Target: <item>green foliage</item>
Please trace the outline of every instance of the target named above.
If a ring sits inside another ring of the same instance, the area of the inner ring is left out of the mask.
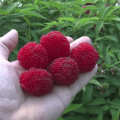
[[[120,108],[120,6],[114,6],[118,2],[114,0],[73,0],[75,1],[67,0],[24,0],[4,0],[4,2],[0,2],[0,36],[2,36],[12,29],[16,29],[19,34],[19,41],[17,46],[14,51],[10,54],[9,61],[16,60],[19,49],[27,43],[31,41],[34,41],[38,43],[42,35],[54,30],[62,32],[65,36],[71,36],[74,40],[82,36],[86,36],[90,37],[93,44],[99,54],[100,58],[98,61],[98,70],[96,74],[92,80],[88,83],[81,92],[79,92],[71,102],[71,103],[58,120],[119,120]],[[106,91],[102,90],[102,83],[106,83],[110,86]],[[94,5],[86,5],[86,3],[91,3]],[[90,13],[88,15],[86,11]]]

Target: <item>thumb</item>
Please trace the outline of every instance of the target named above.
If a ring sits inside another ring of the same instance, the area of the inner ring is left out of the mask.
[[[7,33],[7,34],[0,38],[0,59],[6,59],[7,60],[9,56],[9,55],[14,49],[17,45],[18,41],[18,34],[16,30],[11,30],[11,31]]]

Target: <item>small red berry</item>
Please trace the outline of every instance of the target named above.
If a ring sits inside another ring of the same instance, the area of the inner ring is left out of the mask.
[[[86,42],[82,43],[81,43],[71,51],[70,57],[76,61],[79,67],[80,72],[83,73],[87,72],[92,71],[96,64],[98,59],[99,59],[99,56],[97,52],[94,47],[90,44]]]
[[[53,84],[53,82],[51,74],[45,70],[41,69],[31,68],[31,69],[26,71],[21,74],[20,79],[21,88],[25,91],[32,95],[39,96],[47,94],[52,92]]]
[[[67,39],[63,34],[58,31],[53,31],[47,34],[42,36],[40,42],[41,45],[44,46],[48,53],[48,57],[50,63],[51,62],[56,59],[62,57],[68,57],[70,53],[70,45]]]
[[[62,57],[64,58],[59,58],[53,61],[53,62],[50,66],[48,71],[52,74],[53,79],[55,83],[55,84],[60,85],[68,85],[73,84],[78,77],[79,75],[79,69],[77,64],[72,58]]]
[[[21,66],[26,69],[29,69],[33,67],[38,68],[46,68],[48,64],[48,55],[46,49],[41,45],[34,42],[30,42],[28,43],[23,47],[19,50],[17,57],[17,59],[18,59]]]

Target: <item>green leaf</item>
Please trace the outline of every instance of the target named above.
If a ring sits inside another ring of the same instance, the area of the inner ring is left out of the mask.
[[[29,15],[33,17],[33,16],[44,19],[49,20],[47,18],[40,14],[35,11],[23,11],[25,12],[21,12],[27,15]]]
[[[110,45],[108,45],[106,49],[106,52],[108,52],[110,48]]]
[[[106,66],[110,66],[111,64],[111,59],[108,52],[105,54],[105,62]]]
[[[118,110],[113,116],[111,120],[119,120],[119,118],[120,110]]]
[[[28,8],[22,9],[21,8],[20,13],[25,12],[27,12],[31,10],[36,9],[32,7],[33,8]]]
[[[104,19],[105,19],[116,10],[119,9],[120,9],[120,6],[113,6],[115,7],[111,7],[111,9],[105,13],[107,14],[104,15]]]
[[[120,96],[120,86],[119,88],[119,98]]]
[[[89,105],[92,101],[93,99],[93,95],[91,94],[92,95],[88,97],[87,94],[86,90],[85,92],[83,91],[82,90],[83,96],[82,95],[83,103],[85,103],[85,105]]]
[[[86,90],[88,98],[92,93],[93,91],[93,86],[94,85],[90,84],[88,86],[87,84]]]
[[[86,91],[86,87],[84,85],[83,89],[84,93]]]
[[[100,114],[98,113],[102,112],[102,106],[93,106],[89,108],[88,107],[88,112],[91,114]]]
[[[25,17],[23,17],[29,26],[31,25],[31,24],[30,20]]]
[[[98,51],[101,55],[103,52],[103,42],[101,40],[99,43],[99,49]]]
[[[94,84],[100,86],[102,86],[97,80],[93,79],[89,81],[89,83]]]
[[[108,110],[110,111],[112,118],[116,112],[116,111],[117,110],[112,108]]]
[[[16,48],[12,51],[17,55],[18,54],[18,50]]]
[[[118,41],[114,36],[110,35],[105,35],[107,36],[101,37],[99,38],[94,41],[105,40],[117,42]]]
[[[102,112],[98,115],[97,120],[103,120],[103,117]]]
[[[32,37],[33,37],[35,42],[39,42],[39,39],[35,31],[34,30],[30,30]]]
[[[32,23],[31,22],[31,26],[44,26],[46,25],[36,22]]]
[[[118,58],[120,61],[120,51],[118,54]]]
[[[28,39],[22,36],[20,36],[18,37],[26,43],[30,42],[29,41]]]
[[[68,106],[64,112],[63,111],[64,114],[74,110],[77,109],[83,105],[84,104],[73,104],[69,106]]]
[[[18,5],[17,1],[15,4],[14,2],[11,6],[10,4],[9,7],[8,6],[6,10],[8,11],[8,13],[15,9]]]
[[[75,110],[75,111],[79,113],[82,113],[86,114],[87,113],[87,109],[84,105],[79,108]]]
[[[96,105],[105,104],[105,99],[103,98],[97,98],[93,100],[93,102],[89,105]]]
[[[58,21],[60,22],[65,20],[66,21],[74,22],[75,18],[71,17],[60,17],[56,19],[60,20]]]
[[[90,18],[83,18],[79,20],[80,25],[81,24],[91,21],[96,21],[100,19],[99,17],[92,17]]]
[[[103,17],[106,12],[111,6],[107,7],[105,7],[98,12],[98,14],[102,19]]]
[[[7,15],[9,12],[10,11],[0,10],[0,14],[3,15]]]
[[[109,52],[120,52],[120,49],[116,48],[111,48]]]
[[[97,22],[96,29],[95,27],[96,34],[99,34],[101,30],[101,29],[103,26],[104,21],[100,20]]]
[[[120,21],[120,18],[118,17],[108,17],[108,18],[104,20],[107,21],[109,20],[110,22],[111,20]]]
[[[108,110],[110,108],[109,105],[107,105],[107,104],[103,106],[103,110]]]
[[[111,26],[109,27],[108,28],[109,31],[112,35],[114,30],[114,27]]]
[[[115,85],[120,86],[120,80],[115,78],[116,77],[110,79],[110,81]]]
[[[65,120],[63,118],[59,118],[58,120]]]

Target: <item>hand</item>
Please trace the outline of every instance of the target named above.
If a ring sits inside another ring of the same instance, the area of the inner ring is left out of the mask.
[[[21,73],[25,71],[25,69],[21,67],[18,61],[8,62],[8,58],[10,54],[16,46],[18,42],[18,34],[16,30],[12,30],[4,36],[0,38],[0,120],[57,120],[68,105],[73,97],[89,82],[89,80],[93,77],[97,70],[97,64],[95,67],[93,71],[86,73],[80,74],[78,80],[73,84],[68,87],[64,86],[56,86],[53,88],[53,92],[44,96],[40,97],[36,97],[28,94],[22,91],[22,90],[19,83],[19,77]],[[79,43],[83,42],[87,42],[91,43],[91,42],[90,38],[84,36],[80,38],[73,42],[72,38],[68,37],[67,38],[70,43],[71,50],[79,44]]]

